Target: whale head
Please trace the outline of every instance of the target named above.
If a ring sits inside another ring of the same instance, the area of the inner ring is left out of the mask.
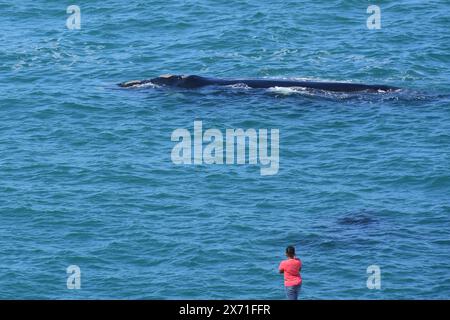
[[[158,77],[154,78],[150,80],[153,84],[165,86],[172,86],[184,88],[197,88],[208,84],[209,83],[207,79],[199,76],[193,75],[172,75],[162,75]]]
[[[151,79],[151,81],[152,83],[157,85],[172,86],[180,86],[183,82],[183,76],[179,75],[172,75],[168,74],[170,75],[162,75],[158,77]]]

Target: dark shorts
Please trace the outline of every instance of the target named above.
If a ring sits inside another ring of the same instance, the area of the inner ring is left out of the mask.
[[[286,296],[287,300],[297,300],[298,298],[298,294],[300,293],[301,289],[301,283],[300,285],[292,286],[285,286],[285,288]]]

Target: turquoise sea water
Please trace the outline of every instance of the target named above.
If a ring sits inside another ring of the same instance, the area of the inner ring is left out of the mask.
[[[109,298],[128,299],[284,299],[282,279],[276,270],[286,245],[295,244],[304,264],[302,299],[421,299],[450,298],[450,22],[448,1],[289,1],[55,1],[0,1],[0,298],[87,299]],[[202,120],[204,128],[276,128],[280,130],[280,169],[277,175],[261,176],[258,165],[174,165],[171,160],[171,132],[179,127],[192,130],[194,120]],[[153,88],[126,90],[116,88],[117,82],[153,77],[165,73],[194,74],[223,77],[290,77],[396,85],[407,89],[391,94],[334,94],[237,88],[186,90]],[[81,8],[81,30],[66,29],[66,8],[74,3]],[[371,3],[381,6],[382,29],[368,30],[366,9]],[[381,267],[381,290],[368,290],[366,268],[372,264]],[[68,290],[66,267],[77,264],[81,270],[81,290]]]

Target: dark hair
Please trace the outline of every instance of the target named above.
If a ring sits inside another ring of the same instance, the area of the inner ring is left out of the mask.
[[[293,246],[288,246],[286,249],[286,254],[290,257],[294,257],[295,255],[295,247]]]

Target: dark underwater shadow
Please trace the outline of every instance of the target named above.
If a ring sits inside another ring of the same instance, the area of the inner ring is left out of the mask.
[[[336,221],[338,225],[347,226],[368,226],[378,222],[378,218],[376,217],[376,213],[373,211],[363,209],[363,210],[356,211],[354,212],[350,212],[339,218]]]

